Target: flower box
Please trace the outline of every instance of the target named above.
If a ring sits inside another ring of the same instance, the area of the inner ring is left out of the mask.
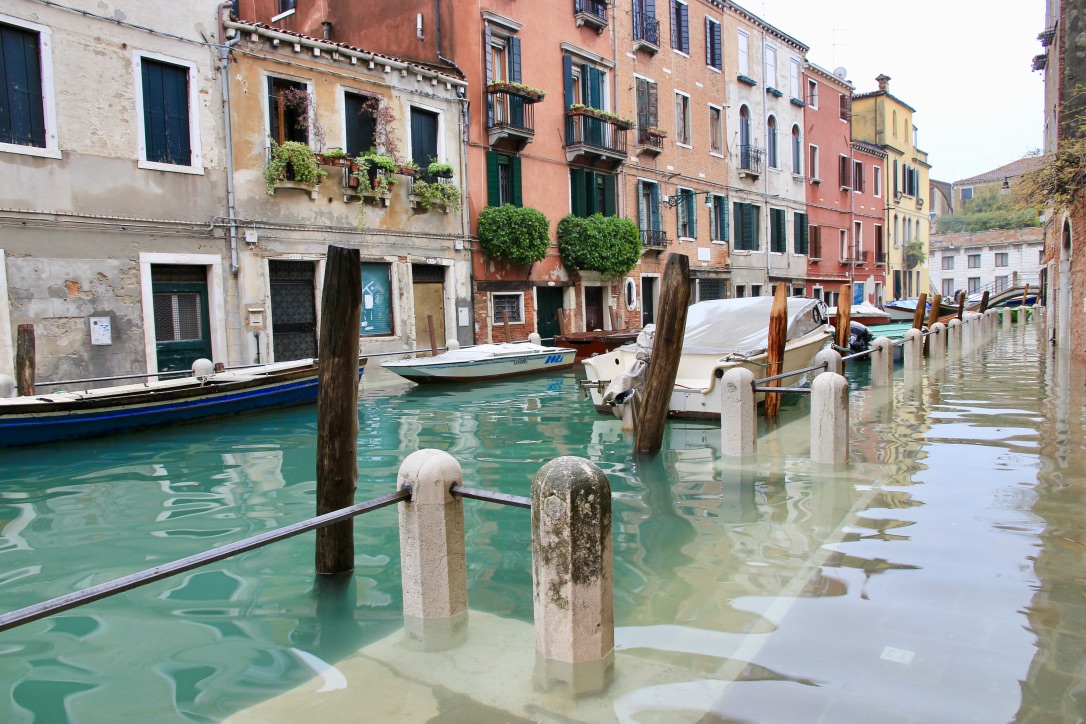
[[[737,80],[742,83],[746,84],[753,87],[757,85],[757,81],[750,77],[743,74],[737,74]]]
[[[567,109],[567,114],[571,116],[586,116],[596,118],[607,122],[624,129],[630,129],[634,127],[634,121],[603,110],[575,104]]]
[[[646,136],[647,135],[658,138],[666,138],[668,134],[667,130],[663,130],[655,128],[649,128],[645,129]]]
[[[543,100],[546,94],[543,90],[535,88],[519,83],[508,81],[496,81],[487,84],[487,92],[503,92],[519,96],[537,102]]]

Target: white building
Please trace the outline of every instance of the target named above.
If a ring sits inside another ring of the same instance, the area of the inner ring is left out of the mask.
[[[1044,248],[1043,229],[1039,227],[1021,229],[996,230],[935,235],[931,237],[929,267],[933,288],[945,298],[952,297],[959,291],[970,293],[989,291],[993,293],[1028,284],[1037,291],[1040,281],[1040,271],[1043,267]]]

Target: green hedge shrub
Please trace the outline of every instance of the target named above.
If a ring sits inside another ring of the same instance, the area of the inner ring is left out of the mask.
[[[500,259],[504,259],[521,266],[527,266],[544,258],[550,245],[549,222],[543,213],[531,207],[518,207],[507,204],[503,206],[487,206],[480,213],[478,219],[478,237],[484,252],[489,256]]]
[[[626,274],[635,267],[639,260],[641,251],[640,234],[637,226],[631,219],[595,215],[585,218],[568,215],[558,223],[558,245],[563,264],[572,271],[589,270],[598,272],[605,278],[615,278]]]

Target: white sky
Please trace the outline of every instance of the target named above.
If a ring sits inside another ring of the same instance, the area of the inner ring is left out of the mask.
[[[1032,58],[1044,50],[1035,37],[1044,30],[1045,0],[908,0],[899,3],[882,0],[738,0],[741,5],[810,47],[808,60],[830,70],[843,65],[859,93],[877,90],[875,77],[882,72],[891,77],[890,92],[917,110],[913,122],[919,129],[919,148],[928,152],[932,178],[949,182],[973,176],[1012,161],[1043,145],[1043,73],[1030,71]]]

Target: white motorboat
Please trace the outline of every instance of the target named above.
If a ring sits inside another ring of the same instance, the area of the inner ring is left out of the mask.
[[[477,382],[568,369],[574,364],[576,349],[548,347],[530,342],[512,342],[478,345],[461,349],[450,350],[436,356],[389,361],[382,363],[382,367],[407,379],[419,383]]]
[[[668,416],[680,418],[715,419],[720,417],[720,391],[718,382],[729,369],[740,366],[750,369],[758,379],[765,376],[769,321],[773,297],[754,297],[700,302],[689,307],[682,351]],[[629,389],[636,389],[638,373],[644,376],[644,361],[651,352],[651,333],[640,336],[638,343],[624,346],[610,353],[583,360],[587,374],[586,386],[598,411],[612,415],[616,399],[622,400]],[[825,306],[820,300],[791,296],[788,300],[788,322],[783,371],[788,372],[810,366],[814,358],[832,336],[833,330],[827,322]],[[783,386],[795,386],[800,378],[783,380]]]

